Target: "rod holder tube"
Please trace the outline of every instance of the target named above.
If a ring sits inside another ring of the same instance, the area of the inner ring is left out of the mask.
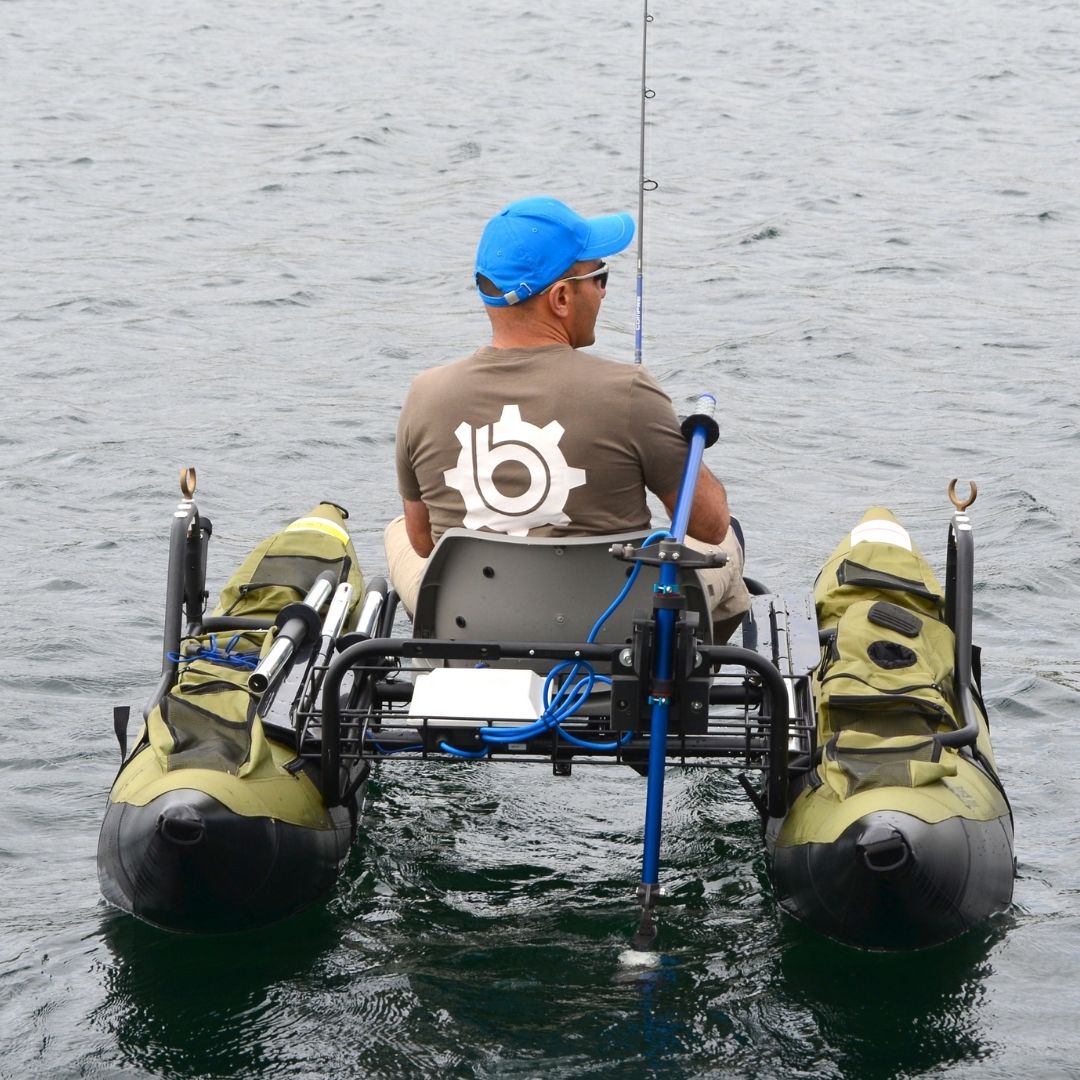
[[[179,663],[170,657],[178,654],[182,637],[189,551],[189,538],[193,530],[198,532],[198,512],[193,500],[184,498],[180,501],[173,514],[171,523],[164,620],[161,676],[143,711],[144,720],[170,690],[176,678]]]
[[[162,661],[162,673],[175,672],[177,663],[169,658],[169,654],[178,652],[182,632],[183,614],[187,576],[188,548],[189,536],[193,528],[197,527],[198,511],[193,501],[184,499],[179,503],[173,515],[170,533],[170,548],[167,578]]]
[[[206,590],[206,573],[209,542],[212,530],[210,520],[202,517],[196,512],[188,530],[185,560],[184,605],[186,614],[187,632],[191,633],[202,624],[207,595]]]
[[[348,581],[342,581],[335,589],[323,623],[321,634],[322,638],[336,639],[341,633],[351,605],[354,589]]]
[[[380,578],[369,583],[357,622],[356,629],[357,633],[369,638],[375,635],[386,598],[386,592],[387,588],[385,580]]]
[[[301,703],[302,710],[306,711],[313,706],[321,681],[325,676],[325,668],[333,654],[336,642],[344,626],[352,602],[353,586],[347,581],[342,581],[336,588],[324,619],[318,648],[310,663],[309,669],[309,678],[305,680],[304,694]]]
[[[316,638],[323,627],[317,612],[328,600],[335,586],[336,576],[334,571],[324,571],[316,580],[302,602],[287,605],[280,611],[276,621],[277,635],[269,651],[248,678],[248,687],[254,694],[264,694],[278,680],[297,649],[307,641]]]

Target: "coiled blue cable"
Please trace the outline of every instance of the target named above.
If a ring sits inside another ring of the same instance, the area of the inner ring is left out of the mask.
[[[518,742],[542,734],[573,714],[580,705],[588,696],[597,678],[590,665],[581,661],[564,661],[552,668],[545,680],[543,694],[546,704],[544,712],[536,721],[524,726],[513,728],[482,727],[477,732],[488,743],[507,743]],[[558,674],[566,668],[572,669],[569,675],[551,698],[551,686]],[[585,668],[585,675],[575,683],[572,682],[580,668]]]

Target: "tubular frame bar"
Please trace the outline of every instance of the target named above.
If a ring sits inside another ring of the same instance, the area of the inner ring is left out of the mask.
[[[951,520],[948,541],[946,587],[946,618],[955,635],[955,690],[963,724],[955,730],[937,734],[933,737],[939,745],[954,747],[975,743],[978,734],[978,720],[973,703],[971,686],[972,678],[971,658],[972,648],[974,559],[973,531],[969,517],[964,512],[956,512]]]
[[[189,575],[188,570],[189,560],[199,558],[199,543],[206,545],[199,523],[198,508],[192,499],[180,500],[172,516],[166,589],[161,674],[158,683],[144,708],[144,720],[168,692],[176,680],[178,663],[169,656],[178,654],[184,627],[184,611]]]
[[[498,659],[581,660],[596,664],[610,663],[624,646],[565,643],[525,643],[468,642],[434,639],[400,639],[385,638],[356,642],[334,657],[322,678],[321,711],[312,717],[320,723],[319,747],[321,792],[328,807],[341,804],[342,741],[360,741],[357,720],[342,720],[341,686],[349,672],[359,668],[362,679],[371,681],[387,672],[387,660],[422,658],[434,661],[457,659],[493,661]],[[780,817],[786,812],[788,780],[789,700],[786,683],[774,665],[757,652],[733,646],[712,646],[699,649],[714,668],[723,665],[747,669],[761,679],[761,694],[752,686],[747,695],[747,706],[756,706],[762,698],[762,735],[767,737],[766,799],[769,816]],[[673,749],[679,761],[685,763],[696,736],[680,736]],[[733,738],[727,751],[717,738],[715,757],[740,749]],[[747,751],[757,753],[756,736],[745,735]],[[427,733],[428,724],[418,725],[417,739]],[[584,753],[567,747],[564,756],[573,757]]]

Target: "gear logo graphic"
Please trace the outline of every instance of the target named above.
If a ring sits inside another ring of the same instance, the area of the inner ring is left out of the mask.
[[[463,522],[467,529],[489,528],[512,536],[523,536],[536,526],[569,524],[570,520],[564,511],[570,492],[586,482],[586,470],[569,466],[559,446],[565,428],[556,420],[541,428],[522,419],[519,405],[504,405],[499,421],[475,429],[464,421],[454,432],[462,448],[456,466],[444,473],[445,484],[461,493],[467,510]],[[526,489],[517,495],[501,491],[496,479],[496,470],[505,465],[528,479]]]

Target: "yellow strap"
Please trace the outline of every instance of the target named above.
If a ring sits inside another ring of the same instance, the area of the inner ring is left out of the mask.
[[[337,539],[344,545],[349,543],[350,539],[349,534],[342,528],[336,524],[324,518],[314,517],[304,517],[293,522],[287,526],[285,531],[315,531],[327,534]]]

